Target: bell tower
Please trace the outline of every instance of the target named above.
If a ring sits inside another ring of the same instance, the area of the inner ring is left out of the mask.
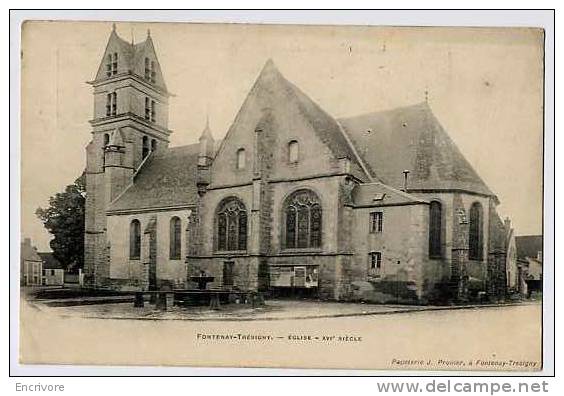
[[[93,118],[89,121],[92,128],[92,138],[86,149],[87,159],[86,173],[85,244],[85,282],[87,286],[94,287],[106,286],[106,281],[109,277],[108,246],[106,235],[106,212],[110,203],[130,184],[134,173],[154,151],[167,147],[171,132],[168,128],[168,102],[170,95],[167,89],[149,30],[145,41],[138,43],[128,42],[119,37],[114,24],[94,80],[88,83],[93,87],[94,107]]]

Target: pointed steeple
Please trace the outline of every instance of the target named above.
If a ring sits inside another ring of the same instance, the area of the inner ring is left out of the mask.
[[[207,115],[206,118],[206,122],[205,127],[203,130],[199,139],[199,141],[202,141],[204,139],[208,139],[212,141],[213,143],[214,139],[209,125],[209,115]]]
[[[271,58],[270,57],[264,65],[257,79],[257,81],[271,80],[277,77],[282,77],[281,73],[280,72]]]
[[[201,166],[206,167],[210,165],[213,159],[215,152],[214,148],[215,142],[209,124],[209,118],[207,115],[206,120],[206,124],[203,130],[199,139],[200,145],[198,160],[198,165]]]

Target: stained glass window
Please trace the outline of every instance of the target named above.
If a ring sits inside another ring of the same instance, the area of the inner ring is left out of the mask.
[[[219,214],[218,215],[218,250],[227,250],[227,226],[226,215],[225,213],[221,213]]]
[[[310,243],[311,247],[321,247],[321,209],[320,205],[316,204],[311,207],[311,228]]]
[[[286,209],[286,248],[294,248],[296,247],[295,243],[296,239],[296,210],[292,205]]]
[[[247,216],[245,211],[241,211],[240,213],[239,211],[239,220],[238,241],[238,250],[246,250],[247,240]]]
[[[299,190],[293,194],[286,200],[285,207],[285,241],[285,248],[316,248],[321,247],[322,241],[322,211],[319,199],[316,194],[309,190]]]
[[[247,215],[245,207],[242,202],[235,198],[228,198],[220,203],[217,213],[217,250],[222,251],[237,251],[246,250],[247,246]]]

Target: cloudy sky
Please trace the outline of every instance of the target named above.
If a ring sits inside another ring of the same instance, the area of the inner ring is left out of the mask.
[[[423,101],[428,90],[430,107],[465,156],[501,200],[500,213],[511,217],[518,235],[542,233],[542,37],[539,31],[531,29],[480,29],[325,27],[286,26],[117,23],[117,33],[126,40],[142,41],[150,29],[167,85],[174,94],[170,106],[171,146],[196,142],[209,112],[211,128],[216,138],[223,137],[264,63],[272,57],[279,70],[331,114],[340,117],[394,108]],[[60,191],[80,175],[85,165],[85,148],[90,139],[93,104],[91,87],[85,83],[94,78],[112,27],[112,23],[28,22],[22,29],[22,236],[30,236],[40,250],[47,250],[50,237],[34,214],[37,207],[45,207],[50,196]]]

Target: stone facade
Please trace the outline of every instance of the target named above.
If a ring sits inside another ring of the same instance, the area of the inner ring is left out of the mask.
[[[279,73],[271,60],[267,62],[222,141],[216,143],[207,124],[197,144],[168,149],[167,104],[168,96],[151,39],[135,45],[124,42],[113,31],[104,57],[117,51],[125,61],[125,69],[118,65],[117,74],[105,75],[104,62],[93,83],[95,102],[92,143],[87,147],[86,278],[90,286],[128,289],[195,288],[192,278],[203,273],[214,278],[207,287],[265,291],[274,295],[298,295],[324,299],[430,303],[471,300],[487,294],[498,297],[503,294],[507,244],[498,242],[499,231],[493,224],[497,199],[457,150],[425,103],[389,113],[376,113],[343,120],[334,119]],[[439,229],[433,234],[440,243],[440,252],[430,253],[431,202],[440,203]],[[139,64],[145,58],[157,65],[158,75],[146,82]],[[176,217],[180,223],[180,255],[172,257],[171,241],[178,230],[172,226]],[[107,94],[118,91],[117,114],[107,116]],[[413,169],[412,178],[398,183],[404,169]],[[143,106],[153,100],[157,104],[155,117]],[[132,223],[140,223],[140,235],[132,233]],[[146,141],[157,143],[147,151]]]

